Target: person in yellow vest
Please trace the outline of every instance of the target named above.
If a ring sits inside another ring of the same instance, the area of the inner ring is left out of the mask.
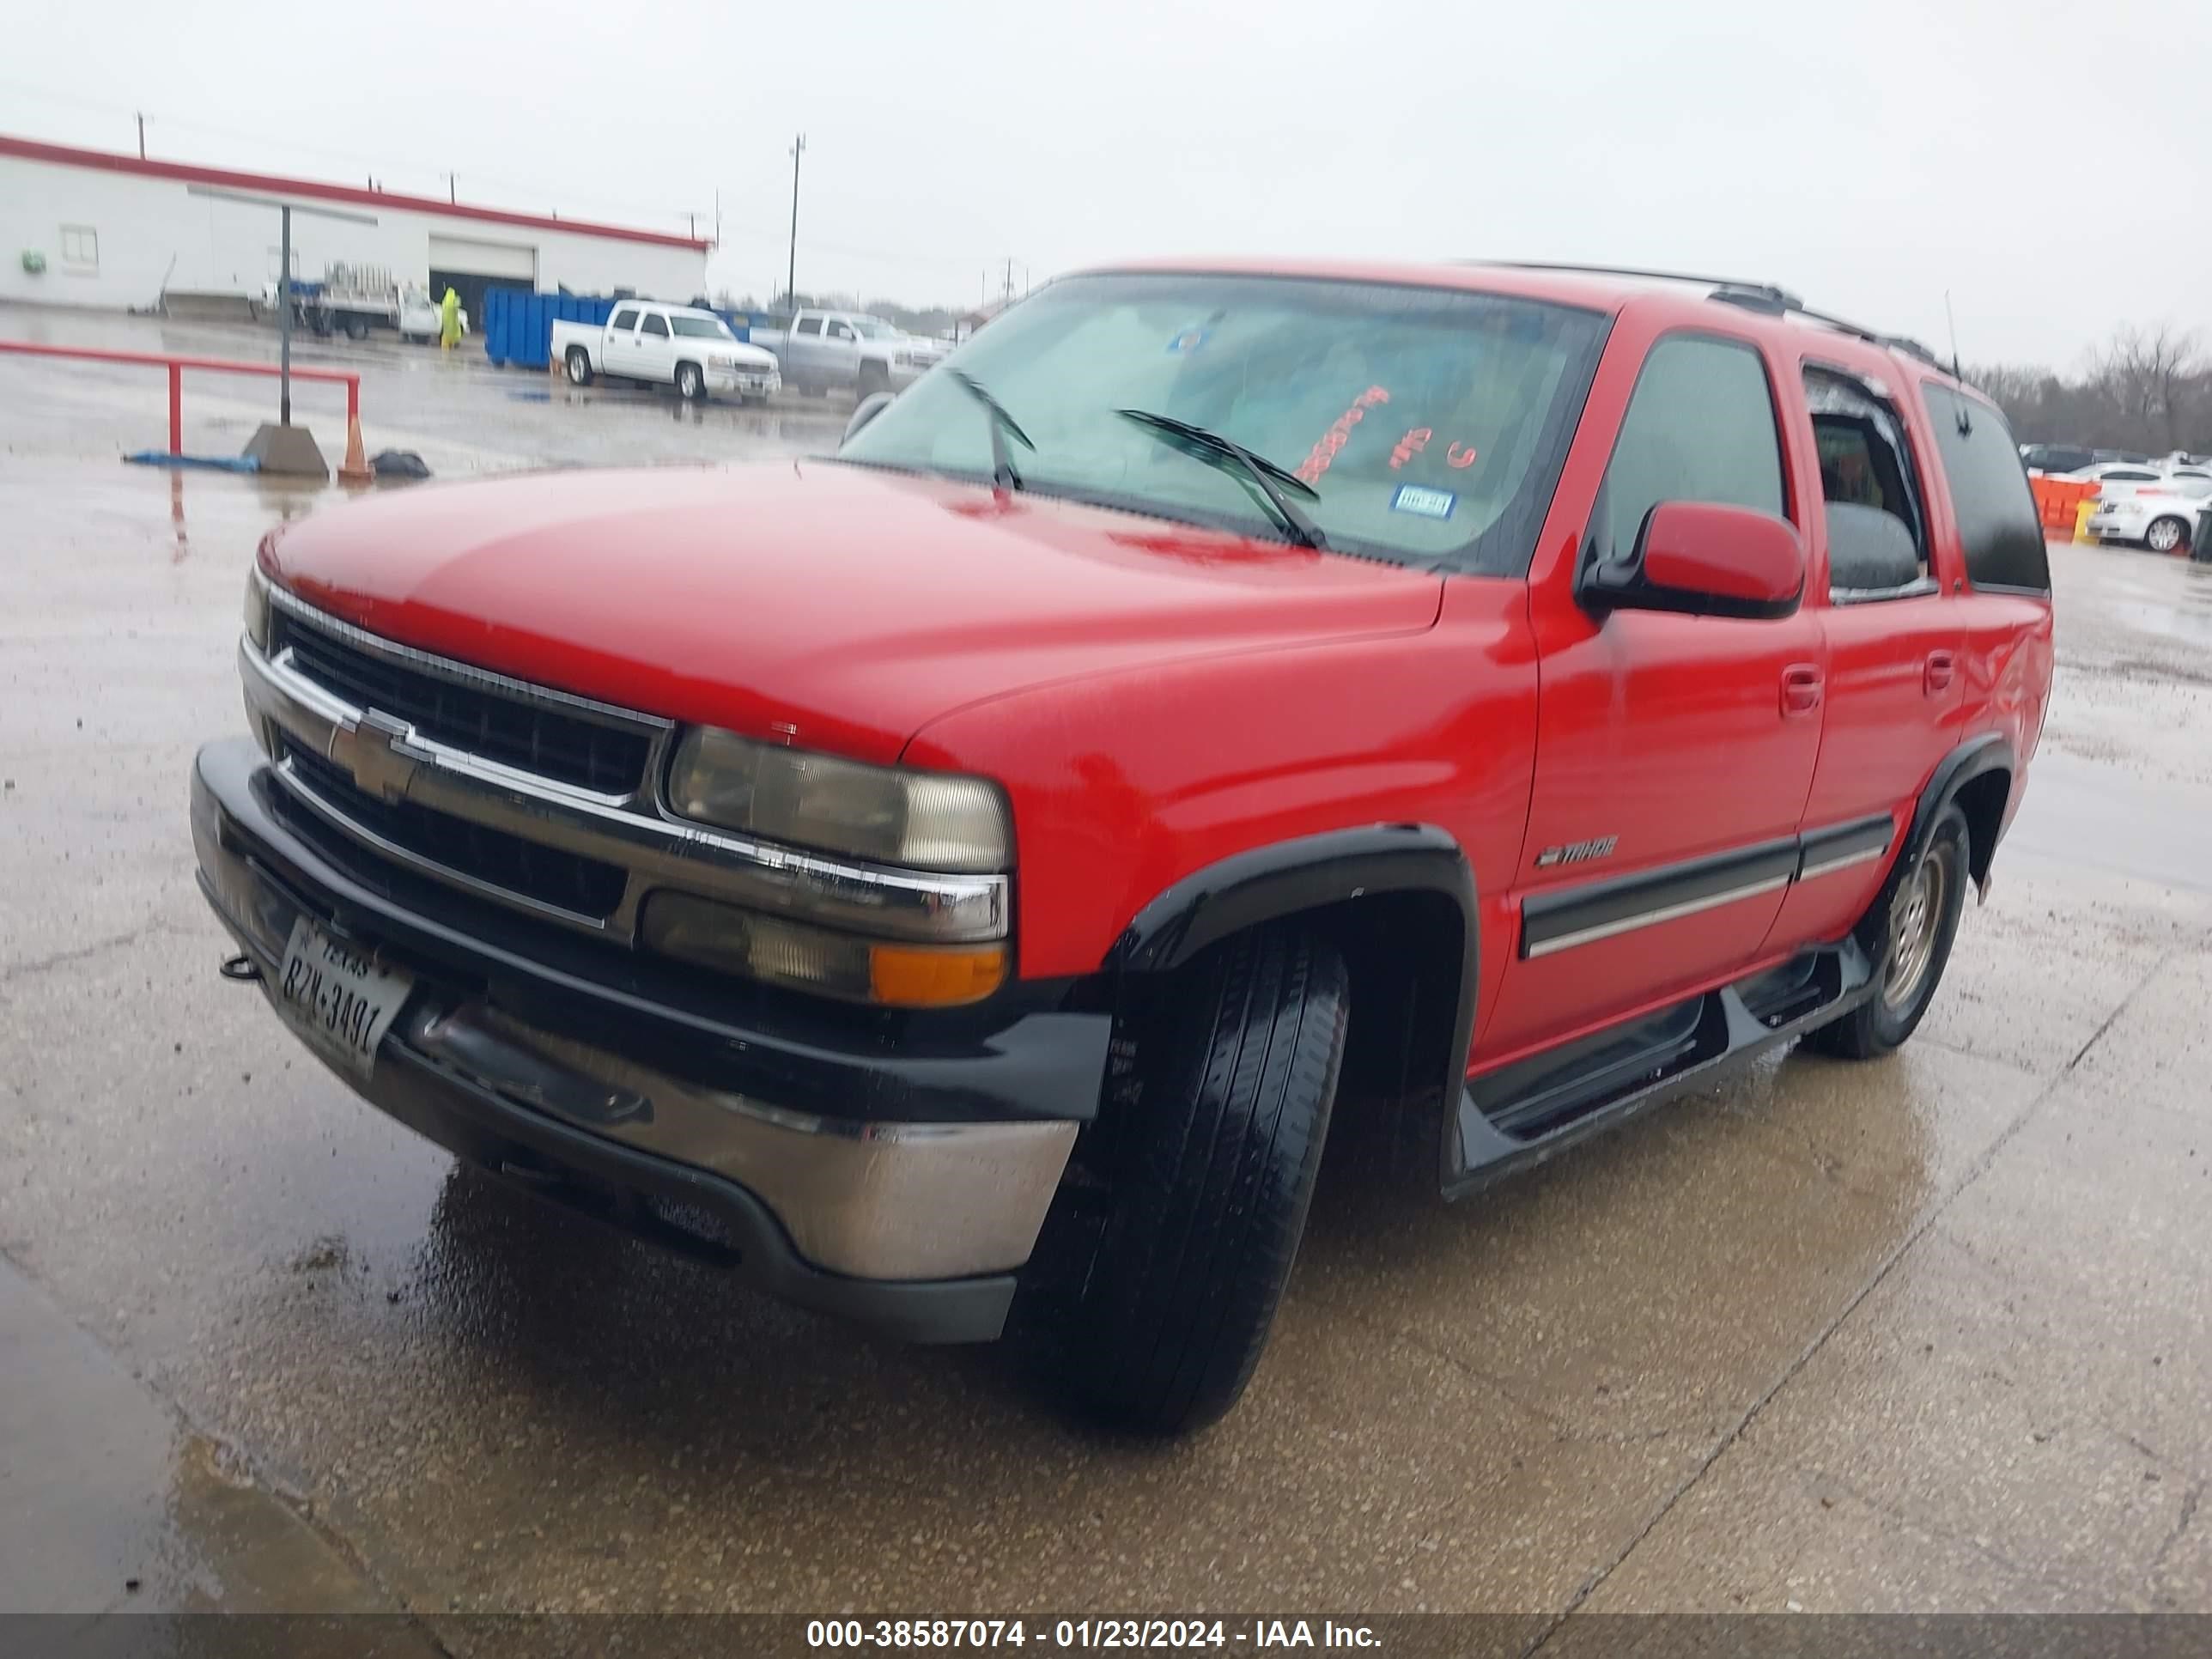
[[[441,345],[442,349],[451,349],[458,344],[461,337],[459,296],[454,289],[449,285],[441,303]]]

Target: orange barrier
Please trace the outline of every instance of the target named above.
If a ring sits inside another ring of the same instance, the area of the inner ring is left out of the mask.
[[[2096,496],[2100,487],[2095,483],[2036,476],[2029,479],[2042,525],[2046,529],[2070,535],[2075,529],[2080,504]]]

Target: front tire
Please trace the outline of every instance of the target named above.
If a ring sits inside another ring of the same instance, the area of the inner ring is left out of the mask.
[[[687,362],[678,364],[675,374],[675,386],[679,398],[687,402],[698,402],[705,399],[706,392],[702,370],[696,364]]]
[[[2188,526],[2180,518],[2167,516],[2153,520],[2145,532],[2145,544],[2151,550],[2164,554],[2170,554],[2184,549],[2189,538]]]
[[[1305,1223],[1342,1058],[1348,1012],[1347,972],[1328,944],[1290,924],[1274,923],[1230,939],[1202,953],[1133,1024],[1138,1089],[1121,1103],[1109,1154],[1115,1194],[1084,1301],[1073,1314],[1070,1381],[1093,1413],[1119,1425],[1163,1435],[1189,1431],[1220,1418],[1241,1396],[1264,1347]]]
[[[565,358],[567,378],[572,385],[580,387],[588,386],[592,381],[592,371],[588,353],[581,345],[569,348]]]
[[[1954,943],[1970,874],[1970,836],[1966,817],[1955,805],[1940,815],[1921,854],[1875,902],[1888,908],[1878,937],[1873,937],[1872,915],[1861,924],[1860,937],[1881,950],[1875,994],[1851,1013],[1808,1035],[1804,1042],[1815,1051],[1842,1058],[1864,1060],[1893,1053],[1911,1036],[1931,1003]]]

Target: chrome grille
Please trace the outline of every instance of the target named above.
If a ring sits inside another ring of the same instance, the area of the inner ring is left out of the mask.
[[[287,609],[272,617],[272,652],[288,652],[296,670],[351,704],[376,710],[413,726],[422,736],[568,785],[612,796],[631,796],[643,790],[654,733],[641,724],[596,718],[580,699],[566,707],[548,697],[510,696],[490,674],[465,680],[389,651],[378,651]]]
[[[605,921],[619,907],[627,886],[627,873],[614,864],[572,854],[404,801],[387,802],[358,787],[346,770],[288,739],[280,746],[279,761],[300,791],[338,815],[356,832],[364,832],[441,870],[593,921]],[[336,854],[342,865],[356,862],[361,854],[351,842],[340,842]]]

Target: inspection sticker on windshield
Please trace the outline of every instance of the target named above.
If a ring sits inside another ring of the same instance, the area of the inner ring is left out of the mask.
[[[376,964],[368,955],[333,938],[303,917],[295,920],[272,1000],[279,1013],[302,1037],[362,1082],[368,1082],[373,1072],[378,1045],[404,1006],[414,981],[408,973]]]
[[[1170,338],[1166,349],[1168,355],[1191,355],[1200,350],[1207,343],[1211,331],[1203,325],[1193,325],[1179,331]]]
[[[1449,519],[1456,503],[1455,492],[1407,483],[1399,487],[1392,497],[1389,509],[1440,520]]]

